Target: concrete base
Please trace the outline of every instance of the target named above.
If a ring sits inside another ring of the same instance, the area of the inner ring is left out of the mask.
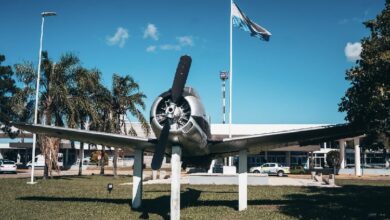
[[[189,179],[189,184],[192,185],[208,185],[212,184],[219,185],[238,185],[238,174],[231,175],[215,174],[201,173],[198,173],[194,174],[190,174],[188,175]],[[267,174],[248,174],[248,185],[269,185],[269,179]]]
[[[223,166],[223,174],[226,175],[235,175],[237,172],[237,170],[235,166]]]

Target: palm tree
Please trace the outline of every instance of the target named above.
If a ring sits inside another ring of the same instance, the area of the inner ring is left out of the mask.
[[[65,54],[61,56],[58,63],[54,63],[49,57],[47,52],[42,52],[42,68],[41,87],[39,88],[40,94],[38,120],[39,121],[49,125],[53,124],[57,126],[63,126],[67,122],[68,116],[74,112],[74,106],[72,102],[69,98],[70,94],[70,89],[75,72],[79,65],[79,60],[74,54]],[[59,171],[57,164],[60,140],[42,136],[38,138],[41,145],[41,152],[44,154],[46,166],[45,167],[44,178],[47,178],[53,169]],[[34,82],[36,79],[36,74],[35,69],[31,63],[15,64],[16,73],[19,79],[21,79],[27,88],[25,88],[26,92],[24,95],[27,96],[27,92],[33,90]],[[33,97],[23,97],[27,106],[33,101]],[[21,112],[21,114],[32,115],[27,112]],[[28,120],[25,116],[23,119]]]
[[[146,98],[146,95],[139,91],[139,85],[135,81],[130,75],[123,76],[123,77],[116,74],[113,75],[112,96],[112,114],[114,125],[114,129],[115,133],[128,135],[128,129],[130,135],[136,136],[137,134],[131,123],[129,130],[127,127],[125,122],[128,115],[128,113],[136,118],[140,122],[143,129],[146,135],[149,135],[150,131],[150,128],[145,118],[140,109],[145,110],[145,104],[143,100]],[[117,177],[117,168],[118,150],[119,149],[115,148],[115,152],[113,160],[113,165],[114,177]]]
[[[125,120],[129,114],[137,118],[141,125],[146,135],[150,135],[150,128],[145,118],[140,109],[145,110],[145,105],[144,100],[146,97],[143,93],[139,91],[139,86],[130,75],[122,77],[114,73],[113,78],[112,91],[107,90],[104,86],[100,85],[94,98],[99,117],[98,123],[91,123],[91,130],[97,130],[112,133],[137,135],[137,133],[131,124],[128,129]],[[117,166],[118,150],[116,147],[113,161],[114,169],[114,176],[117,177]],[[101,164],[101,170],[100,174],[104,175],[104,168],[105,146],[103,146],[100,164]]]
[[[90,130],[95,130],[104,132],[113,133],[114,131],[114,127],[112,119],[112,106],[111,104],[112,96],[109,90],[99,83],[96,88],[95,93],[95,95],[91,97],[91,98],[95,104],[95,108],[97,112],[98,120],[93,121],[90,125]],[[100,163],[101,167],[100,174],[102,175],[104,174],[105,156],[105,147],[107,146],[102,146],[102,151]]]
[[[70,98],[73,104],[73,110],[69,112],[68,117],[68,126],[73,128],[78,127],[83,130],[88,129],[88,126],[86,126],[89,122],[94,123],[98,123],[98,114],[95,108],[96,104],[92,98],[92,97],[96,95],[97,89],[100,83],[100,77],[101,73],[97,70],[88,70],[82,67],[76,68],[75,74],[73,80],[74,81],[70,90]],[[82,168],[84,156],[84,143],[80,142],[79,166],[79,170],[78,175],[82,175]]]

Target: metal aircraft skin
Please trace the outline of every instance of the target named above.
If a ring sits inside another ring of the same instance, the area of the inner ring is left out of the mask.
[[[258,152],[289,145],[298,145],[317,144],[324,141],[354,136],[362,134],[359,130],[354,128],[347,124],[315,127],[254,135],[228,138],[228,136],[222,137],[213,136],[210,132],[210,126],[207,120],[204,108],[199,96],[193,88],[185,86],[192,60],[190,56],[184,55],[180,59],[176,72],[172,88],[158,96],[151,107],[150,118],[150,124],[157,138],[145,138],[100,132],[74,129],[60,127],[28,124],[20,123],[13,123],[14,127],[34,133],[65,139],[114,147],[140,149],[154,153],[152,161],[152,168],[156,170],[161,167],[164,156],[171,154],[171,145],[180,146],[182,150],[182,156],[183,166],[192,165],[204,167],[209,167],[212,158],[234,154],[243,149],[247,149],[249,153],[260,153]]]

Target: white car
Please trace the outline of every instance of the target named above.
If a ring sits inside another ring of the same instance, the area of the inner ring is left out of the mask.
[[[14,161],[8,160],[0,160],[0,173],[10,172],[11,173],[17,173],[16,168],[17,170],[17,167]]]
[[[285,175],[290,173],[290,168],[288,167],[282,166],[281,164],[277,163],[266,163],[260,166],[250,168],[250,172],[253,173],[264,173],[273,174],[278,176],[281,177]]]

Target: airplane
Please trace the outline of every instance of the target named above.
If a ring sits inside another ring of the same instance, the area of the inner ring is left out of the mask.
[[[126,147],[134,149],[141,149],[150,152],[154,152],[151,167],[155,170],[160,169],[165,155],[171,155],[171,146],[176,145],[182,147],[182,161],[184,166],[189,165],[204,167],[208,167],[212,159],[220,156],[233,154],[243,149],[247,149],[253,152],[258,152],[283,146],[287,143],[297,143],[301,145],[312,143],[319,143],[323,141],[338,139],[347,136],[356,135],[361,133],[359,130],[347,124],[314,127],[310,128],[283,131],[263,134],[228,138],[229,137],[219,137],[213,136],[210,132],[210,125],[207,119],[204,107],[198,94],[193,88],[185,86],[192,60],[190,56],[184,55],[180,59],[171,89],[163,93],[157,97],[152,105],[150,113],[150,125],[157,138],[146,138],[116,134],[51,126],[16,123],[11,123],[16,127],[20,129],[35,133],[43,134],[48,136],[114,147]]]
[[[31,132],[59,138],[78,141],[88,143],[99,144],[105,146],[125,148],[154,152],[151,165],[153,170],[157,170],[161,168],[164,156],[168,156],[172,154],[172,146],[179,146],[182,152],[181,159],[183,166],[190,165],[205,167],[209,167],[213,158],[236,154],[244,149],[249,152],[258,152],[284,146],[288,144],[308,145],[309,144],[355,136],[362,134],[360,130],[348,124],[322,126],[245,136],[218,136],[211,134],[204,107],[198,94],[193,88],[185,86],[192,61],[191,56],[185,55],[180,58],[171,88],[167,91],[158,96],[152,105],[150,113],[150,125],[157,138],[147,138],[100,132],[82,130],[60,127],[19,123],[11,123],[17,128]]]

